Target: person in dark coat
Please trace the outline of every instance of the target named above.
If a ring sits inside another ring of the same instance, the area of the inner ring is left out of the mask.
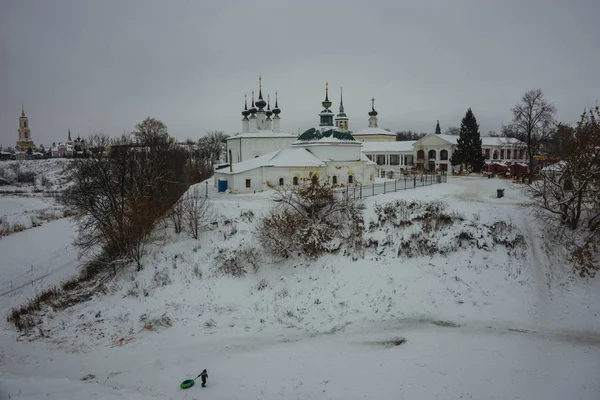
[[[200,376],[202,380],[202,387],[206,387],[206,383],[208,376],[207,371],[205,368],[200,375]]]

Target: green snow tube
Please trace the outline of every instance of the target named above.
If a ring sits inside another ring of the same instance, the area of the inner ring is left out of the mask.
[[[182,389],[186,389],[192,387],[194,385],[195,381],[193,380],[186,380],[182,382],[180,386]]]

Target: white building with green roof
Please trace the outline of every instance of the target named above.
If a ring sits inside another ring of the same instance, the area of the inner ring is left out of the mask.
[[[262,156],[226,166],[215,171],[215,184],[219,190],[236,193],[260,192],[274,186],[297,185],[316,179],[329,183],[337,187],[369,185],[374,183],[376,164],[367,158],[361,151],[362,143],[358,141],[348,132],[334,126],[334,114],[329,110],[331,103],[328,98],[328,88],[326,85],[326,97],[322,104],[324,109],[320,114],[320,125],[305,131],[288,148],[272,152]]]

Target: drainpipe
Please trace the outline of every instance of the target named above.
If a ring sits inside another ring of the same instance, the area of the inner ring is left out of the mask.
[[[233,151],[229,150],[229,167],[231,173],[232,171],[232,152]]]

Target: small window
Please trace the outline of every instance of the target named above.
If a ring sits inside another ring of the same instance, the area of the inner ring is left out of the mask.
[[[504,149],[501,149],[500,152],[500,158],[503,159],[504,159]]]
[[[246,179],[246,188],[251,188],[251,179]]]
[[[389,161],[390,163],[390,165],[399,165],[400,163],[400,156],[398,155],[390,155]]]
[[[332,181],[333,185],[337,185],[338,181],[337,176],[333,176]]]
[[[485,150],[485,158],[488,159],[490,158],[490,150],[491,149],[487,148]]]
[[[348,183],[351,184],[354,182],[354,178],[353,175],[349,175],[348,178]]]
[[[511,158],[511,151],[512,150],[508,149],[506,151],[506,158],[509,159]]]
[[[284,184],[284,178],[279,178],[279,186],[283,186]]]
[[[294,186],[298,185],[298,177],[294,177],[293,180],[293,185],[296,185]]]

